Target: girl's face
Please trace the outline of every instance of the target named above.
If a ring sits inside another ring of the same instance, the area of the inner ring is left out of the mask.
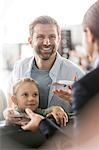
[[[27,108],[29,108],[34,111],[35,110],[36,110],[39,104],[39,93],[38,89],[34,83],[28,82],[26,82],[22,84],[18,89],[16,95],[16,102],[18,106],[18,108],[22,111],[23,111]]]

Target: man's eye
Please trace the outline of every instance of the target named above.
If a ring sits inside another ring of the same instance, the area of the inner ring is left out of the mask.
[[[50,38],[51,39],[55,39],[57,37],[54,35],[50,35],[49,39]]]
[[[43,37],[44,36],[41,35],[37,36],[37,39],[43,39]]]

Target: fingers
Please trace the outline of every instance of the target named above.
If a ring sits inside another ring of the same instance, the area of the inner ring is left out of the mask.
[[[26,122],[24,121],[23,123],[22,121],[20,125],[23,126],[27,125],[28,124],[27,120]]]
[[[36,131],[34,130],[38,129],[40,121],[43,119],[44,119],[44,117],[40,115],[33,112],[31,111],[33,110],[31,110],[28,108],[25,110],[27,114],[30,119],[28,123],[24,125],[23,123],[23,126],[20,127],[25,130]]]
[[[30,119],[32,119],[35,114],[34,112],[33,114],[33,111],[31,109],[27,108],[26,107],[25,111]]]
[[[34,113],[31,111],[33,110],[31,110],[27,108],[26,107],[25,111],[30,119],[30,121],[29,122],[25,122],[23,121],[21,125],[22,125],[21,128],[25,130],[31,129],[33,119]]]
[[[21,125],[21,118],[8,117],[7,119],[6,117],[6,123],[9,124],[14,124]]]
[[[20,123],[21,119],[21,118],[16,116],[14,113],[14,110],[12,108],[8,108],[6,109],[5,109],[4,113],[3,111],[4,117],[5,119],[7,124],[12,124],[12,123],[16,124],[21,125],[21,121]]]
[[[66,124],[68,121],[68,116],[64,114],[58,114],[59,116],[59,121],[61,126],[66,126]]]
[[[23,122],[23,125],[21,127],[22,129],[27,130],[30,128],[31,128],[32,121],[31,123],[31,120],[28,124],[24,124]]]
[[[69,101],[72,99],[72,92],[69,88],[67,91],[60,90],[56,90],[55,89],[54,94],[63,99]]]
[[[49,118],[53,116],[56,122],[56,123],[60,125],[61,124],[59,118],[58,114],[52,112],[48,114],[47,113],[46,117]]]
[[[3,113],[5,119],[7,120],[9,116],[12,116],[14,114],[12,109],[8,109],[8,108],[4,110]]]
[[[73,77],[73,81],[77,81],[77,75],[74,75]]]
[[[30,120],[26,125],[24,121],[23,124],[21,127],[22,129],[27,130],[29,129],[32,130],[32,127],[34,115],[36,113],[33,113],[31,109],[27,108],[26,107],[25,111],[30,119]]]
[[[57,124],[59,124],[61,126],[60,118],[59,115],[52,112],[53,113],[48,114],[47,118],[49,116],[53,116]]]
[[[63,117],[64,121],[64,125],[65,127],[68,121],[68,116],[65,112],[65,116]]]
[[[64,126],[66,126],[67,121],[68,123],[68,118],[67,114],[63,113],[65,114],[59,112],[58,113],[54,114],[56,113],[51,113],[47,115],[47,117],[52,116],[54,117],[57,123],[58,124],[63,127]]]
[[[51,113],[47,114],[46,117],[48,117],[48,118],[54,115]]]

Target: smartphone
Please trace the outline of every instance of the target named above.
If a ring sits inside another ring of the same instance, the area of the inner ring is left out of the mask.
[[[67,80],[58,80],[57,83],[69,86],[73,84],[74,82],[75,81]]]
[[[14,114],[15,116],[13,117],[18,118],[27,118],[27,115],[25,113],[21,113],[15,110],[14,109]]]
[[[51,84],[52,88],[52,90],[66,90],[66,88],[70,87],[68,86],[73,86],[71,85],[75,82],[74,81],[66,80],[58,80],[58,81]]]

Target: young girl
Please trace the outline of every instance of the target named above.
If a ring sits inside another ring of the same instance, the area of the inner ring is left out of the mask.
[[[9,123],[13,123],[17,124],[26,123],[29,121],[28,117],[25,112],[25,109],[28,108],[35,112],[43,115],[44,116],[50,117],[54,117],[54,118],[59,125],[64,126],[65,126],[67,121],[68,121],[68,117],[64,110],[59,106],[53,106],[49,108],[45,109],[41,110],[43,109],[38,108],[39,104],[39,86],[37,82],[31,78],[23,78],[19,80],[18,80],[14,86],[13,87],[12,94],[11,98],[14,104],[14,105],[13,109],[9,109],[8,112],[8,119],[7,119]]]

